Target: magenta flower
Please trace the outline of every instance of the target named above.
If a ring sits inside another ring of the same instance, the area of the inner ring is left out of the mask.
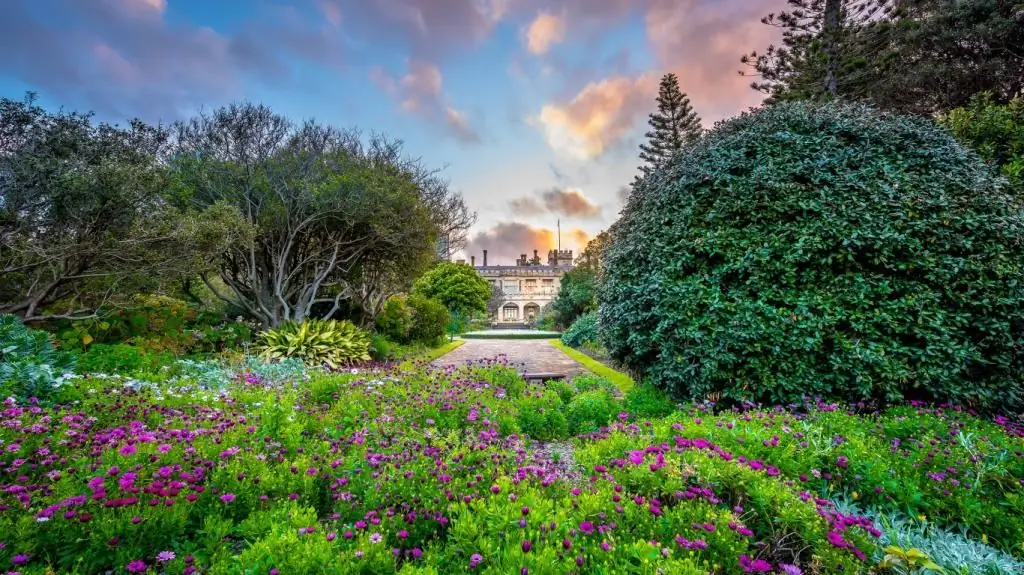
[[[173,560],[176,558],[176,554],[172,551],[162,551],[156,556],[157,561],[162,562],[168,562]]]
[[[593,524],[588,521],[584,521],[579,524],[579,529],[583,534],[588,535],[593,533],[595,529]]]
[[[532,543],[528,540],[524,540],[521,545],[522,551],[523,553],[527,553],[531,551],[532,547]]]
[[[752,559],[745,555],[741,555],[739,560],[741,567],[745,573],[764,573],[771,572],[772,568],[770,563],[761,559]]]
[[[230,503],[236,500],[236,495],[232,493],[224,493],[219,499],[225,503]]]
[[[147,570],[147,566],[143,561],[139,560],[135,560],[127,564],[126,570],[131,573],[142,573]]]

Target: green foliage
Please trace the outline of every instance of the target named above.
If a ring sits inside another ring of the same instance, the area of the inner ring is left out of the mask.
[[[375,320],[378,332],[394,342],[407,343],[411,340],[410,336],[414,323],[414,312],[407,303],[405,296],[396,295],[387,300]]]
[[[451,312],[461,314],[485,313],[492,291],[490,284],[469,265],[449,262],[441,262],[414,283],[413,293],[440,301]]]
[[[124,127],[95,122],[90,114],[63,111],[49,112],[37,106],[32,95],[23,102],[0,97],[0,132],[6,135],[4,152],[0,157],[0,172],[4,177],[0,207],[0,268],[5,272],[0,287],[0,313],[9,312],[36,322],[57,316],[88,316],[111,300],[138,290],[152,290],[209,269],[220,250],[244,237],[247,230],[236,209],[214,202],[198,211],[190,205],[172,205],[165,196],[170,178],[164,158],[168,150],[168,130],[135,120]]]
[[[260,333],[257,343],[261,357],[270,360],[279,360],[287,358],[299,358],[308,365],[320,366],[324,365],[332,369],[336,369],[370,359],[369,350],[371,339],[369,334],[348,321],[324,320],[310,319],[300,323],[287,323],[277,328]]]
[[[40,400],[48,400],[62,381],[62,376],[74,370],[75,362],[73,357],[68,353],[55,349],[50,335],[44,331],[29,329],[16,316],[0,313],[0,400],[10,397],[22,400],[34,397]]]
[[[378,334],[372,334],[368,351],[371,358],[377,361],[385,361],[393,358],[394,345],[385,336]]]
[[[442,302],[414,293],[408,297],[407,302],[413,313],[413,322],[410,331],[410,340],[428,345],[436,345],[444,336],[452,316]]]
[[[568,405],[566,409],[566,417],[571,434],[577,434],[588,433],[597,431],[602,427],[610,423],[620,411],[619,406],[610,393],[603,389],[595,389],[588,391],[584,391],[575,397]]]
[[[1005,105],[997,104],[991,93],[982,93],[975,96],[967,106],[955,109],[941,117],[940,122],[947,127],[959,141],[975,149],[987,163],[997,168],[1016,187],[1018,196],[1024,199],[1024,96],[1018,96]]]
[[[640,158],[645,164],[643,169],[648,170],[662,167],[685,148],[698,140],[703,131],[700,118],[694,110],[687,95],[681,91],[677,76],[671,72],[664,75],[660,83],[657,99],[658,108],[656,113],[650,113],[648,122],[652,130],[644,134],[649,142],[640,145],[641,151]]]
[[[547,441],[566,438],[569,428],[566,417],[562,411],[563,403],[558,394],[553,391],[547,391],[537,396],[528,396],[518,403],[518,424],[520,432],[538,441]]]
[[[667,393],[660,389],[648,384],[642,384],[633,387],[625,393],[626,410],[633,419],[661,418],[669,415],[678,410],[677,405]]]
[[[567,346],[578,348],[587,343],[598,341],[597,324],[597,315],[596,311],[590,311],[578,317],[563,333],[560,340]]]
[[[236,348],[252,339],[252,330],[245,322],[227,320],[219,311],[202,309],[177,299],[160,295],[140,294],[132,297],[121,306],[101,310],[101,317],[82,320],[56,320],[43,325],[50,331],[57,332],[62,348],[84,351],[91,345],[124,343],[155,351],[169,351],[177,355],[213,354]]]
[[[596,269],[589,266],[577,266],[565,273],[560,280],[559,294],[551,304],[551,310],[555,324],[563,329],[569,328],[580,316],[597,309],[596,299],[597,277]]]
[[[87,350],[78,356],[78,372],[86,374],[107,374],[120,373],[134,375],[156,371],[163,367],[172,365],[176,359],[175,354],[169,351],[153,351],[129,344],[91,344]]]
[[[1024,347],[1024,257],[1020,257],[1024,220],[1013,197],[980,159],[929,120],[884,115],[861,105],[787,103],[758,110],[717,125],[699,147],[680,157],[671,170],[654,173],[639,184],[614,228],[599,295],[600,337],[614,358],[660,387],[686,397],[789,403],[814,395],[859,400],[893,401],[916,398],[1011,410],[1024,408]]]

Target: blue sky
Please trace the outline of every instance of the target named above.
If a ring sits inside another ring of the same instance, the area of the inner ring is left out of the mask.
[[[100,119],[122,122],[131,117],[168,122],[235,101],[258,101],[296,120],[311,118],[338,126],[380,131],[405,142],[407,152],[440,169],[479,215],[467,253],[488,249],[492,263],[511,263],[518,254],[553,247],[555,221],[562,220],[562,246],[579,250],[587,239],[614,222],[622,203],[622,190],[636,174],[637,151],[662,73],[675,71],[706,126],[758,104],[761,98],[738,73],[740,55],[775,41],[776,31],[758,22],[761,16],[785,6],[785,0],[9,0],[0,9],[0,96],[18,98],[31,89],[45,106],[94,111]]]

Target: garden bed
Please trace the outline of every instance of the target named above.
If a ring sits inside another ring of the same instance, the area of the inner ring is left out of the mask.
[[[957,410],[909,406],[870,416],[855,415],[831,404],[714,414],[700,408],[657,410],[636,390],[614,400],[592,376],[546,385],[527,384],[511,367],[491,363],[455,369],[354,369],[341,373],[254,368],[211,385],[187,375],[156,383],[110,376],[73,379],[63,392],[67,405],[49,407],[4,403],[0,416],[0,565],[11,565],[23,575],[54,573],[393,573],[656,573],[866,573],[882,559],[882,542],[908,542],[930,549],[943,568],[971,573],[1015,573],[1023,555],[1024,441],[1005,430],[1006,420],[988,421]],[[961,531],[956,554],[942,555],[940,544]],[[898,511],[909,513],[896,532],[884,524]],[[907,534],[924,520],[929,528],[909,540]]]

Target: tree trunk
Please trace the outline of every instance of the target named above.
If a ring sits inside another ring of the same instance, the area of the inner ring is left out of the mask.
[[[826,64],[827,68],[825,84],[825,90],[830,98],[836,98],[838,90],[837,81],[838,59],[838,42],[841,25],[842,0],[825,0],[823,33],[825,45]]]

